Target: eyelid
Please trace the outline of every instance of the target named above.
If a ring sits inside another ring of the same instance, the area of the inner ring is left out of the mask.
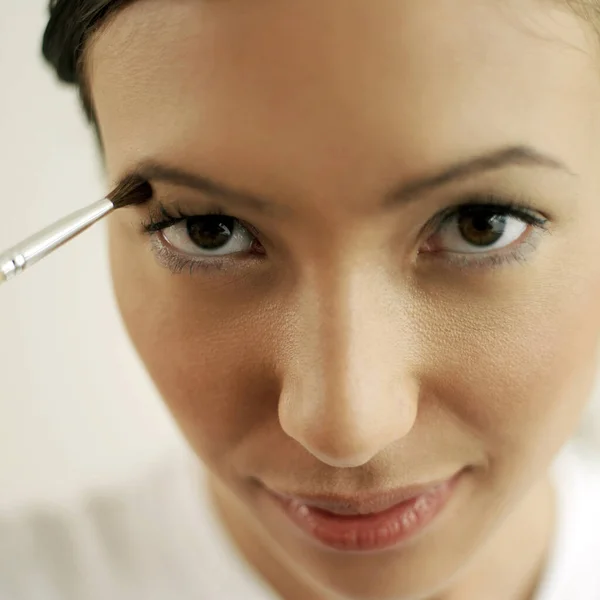
[[[232,218],[236,220],[254,236],[259,239],[261,232],[253,225],[235,216],[228,210],[214,203],[207,204],[205,208],[198,209],[191,211],[184,209],[180,204],[176,203],[165,204],[159,201],[149,207],[147,220],[142,222],[141,227],[143,233],[151,235],[188,219],[197,218],[207,216],[220,216]]]
[[[532,225],[547,223],[549,219],[546,215],[542,215],[539,210],[537,210],[527,203],[523,203],[513,199],[500,197],[493,195],[484,195],[482,196],[473,196],[455,204],[442,211],[441,215],[447,220],[462,209],[468,209],[471,207],[483,207],[497,210],[499,214],[502,214],[522,217],[525,221]]]
[[[205,209],[195,210],[189,213],[178,204],[172,204],[166,205],[160,202],[155,202],[148,210],[148,219],[141,222],[141,233],[149,237],[153,253],[160,265],[166,268],[173,273],[188,272],[190,275],[198,269],[207,273],[230,270],[239,273],[241,265],[253,263],[262,260],[262,253],[257,250],[262,247],[261,234],[254,226],[233,215],[229,211],[221,209],[218,205],[210,204]],[[186,254],[175,248],[168,248],[169,243],[164,237],[162,232],[174,226],[191,219],[213,216],[226,217],[237,221],[242,228],[256,240],[258,246],[242,263],[236,254],[193,256]]]
[[[149,234],[157,233],[186,219],[200,215],[185,214],[178,204],[174,204],[168,206],[158,201],[155,205],[149,207],[148,214],[148,220],[142,222],[142,231]],[[208,212],[202,214],[213,214],[212,212]]]
[[[525,262],[527,256],[536,250],[544,235],[552,233],[550,227],[551,219],[542,214],[539,210],[532,208],[529,204],[523,205],[512,200],[490,195],[483,196],[479,195],[457,203],[443,210],[434,217],[426,226],[429,231],[427,235],[427,240],[443,231],[445,226],[470,208],[476,209],[480,208],[521,221],[529,226],[530,230],[526,238],[518,244],[476,253],[446,251],[418,253],[423,257],[461,270],[478,269],[493,269],[512,262]]]
[[[530,225],[544,228],[550,221],[550,217],[531,205],[530,201],[486,193],[488,194],[473,194],[456,201],[438,213],[424,225],[422,235],[429,236],[435,233],[463,210],[473,207],[483,207],[491,209],[497,209],[498,213],[520,219]]]
[[[511,249],[506,248],[489,253],[474,254],[456,253],[447,252],[443,260],[450,268],[468,271],[471,270],[485,269],[489,270],[501,267],[507,264],[515,263],[525,263],[528,256],[536,251],[542,240],[543,236],[551,233],[547,228],[539,227],[534,227],[526,239],[516,247]]]

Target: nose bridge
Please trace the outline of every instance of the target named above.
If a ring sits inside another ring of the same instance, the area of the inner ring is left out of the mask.
[[[406,338],[406,323],[399,322],[399,311],[395,309],[388,279],[379,269],[351,266],[342,275],[314,278],[303,286],[297,310],[295,352],[286,375],[279,410],[280,421],[284,430],[320,460],[333,466],[348,467],[364,464],[393,442],[405,436],[411,429],[416,418],[417,396],[416,382],[409,377],[403,349],[411,342]]]

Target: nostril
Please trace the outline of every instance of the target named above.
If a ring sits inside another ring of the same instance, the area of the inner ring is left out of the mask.
[[[291,427],[283,427],[285,433],[299,443],[311,454],[323,463],[335,468],[350,468],[362,466],[368,463],[387,446],[380,435],[357,435],[356,429],[342,423],[329,423],[330,427],[317,425],[313,426],[309,423],[293,423]]]
[[[329,355],[315,350],[314,355],[299,354],[298,359],[304,358],[306,362],[297,361],[289,365],[282,384],[278,408],[280,424],[284,432],[322,462],[334,467],[347,468],[365,465],[380,453],[410,433],[416,421],[419,393],[418,379],[409,372],[406,362],[399,356],[389,357],[393,348],[389,343],[380,344],[377,352],[373,354],[373,345],[364,345],[354,338],[354,343],[342,340],[336,345],[328,341]]]

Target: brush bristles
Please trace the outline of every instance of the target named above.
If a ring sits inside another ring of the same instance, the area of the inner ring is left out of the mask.
[[[107,197],[113,204],[116,209],[128,206],[144,204],[152,198],[153,192],[150,183],[141,177],[136,175],[131,175],[122,180],[119,184]]]

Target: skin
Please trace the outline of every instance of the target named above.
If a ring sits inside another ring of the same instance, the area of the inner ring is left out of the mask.
[[[284,599],[525,599],[532,595],[552,536],[553,495],[547,472],[555,455],[573,433],[593,383],[600,325],[599,198],[599,66],[591,28],[564,8],[539,0],[438,0],[434,3],[391,0],[257,1],[139,0],[120,12],[95,38],[88,52],[88,75],[111,182],[150,159],[203,175],[272,202],[264,208],[219,199],[218,207],[258,229],[264,252],[258,261],[239,254],[217,269],[172,274],[153,251],[157,238],[140,233],[140,221],[148,221],[148,207],[122,210],[111,219],[110,246],[116,294],[130,336],[184,435],[211,473],[211,487],[222,520],[246,557]],[[278,490],[308,494],[380,491],[448,477],[467,468],[447,509],[422,535],[402,547],[376,555],[358,556],[328,552],[306,541],[263,502],[255,478]],[[503,257],[519,251],[521,259],[467,266],[453,262],[450,248],[427,253],[432,235],[421,230],[437,213],[475,194],[491,194],[523,202],[548,218],[548,235],[538,235],[534,250],[522,239],[502,250]],[[524,163],[481,172],[421,193],[408,204],[384,207],[388,190],[493,149],[525,143],[565,164],[566,170]],[[184,186],[154,182],[155,195],[166,207],[175,202],[188,213],[202,214],[214,207],[214,199]]]

